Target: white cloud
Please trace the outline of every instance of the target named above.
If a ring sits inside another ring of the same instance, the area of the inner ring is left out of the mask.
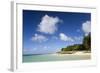
[[[65,33],[60,33],[59,35],[61,40],[64,41],[69,41],[73,42],[74,40],[70,37],[64,34]]]
[[[83,36],[77,36],[79,37],[75,36],[74,39],[78,41],[83,40]]]
[[[41,21],[39,25],[38,24],[38,28],[37,31],[42,32],[48,34],[52,34],[56,32],[57,30],[57,22],[58,24],[61,20],[57,17],[54,17],[46,15],[44,16],[43,16]]]
[[[48,40],[45,36],[37,34],[36,34],[32,37],[32,41],[36,41],[40,42]]]
[[[83,23],[82,25],[82,29],[84,32],[86,37],[91,31],[91,22],[89,21],[87,21]]]

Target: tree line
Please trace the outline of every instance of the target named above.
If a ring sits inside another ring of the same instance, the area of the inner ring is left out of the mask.
[[[61,49],[61,51],[82,51],[86,50],[87,51],[91,51],[91,34],[90,33],[86,36],[84,36],[82,43],[83,44],[77,44],[71,45]]]

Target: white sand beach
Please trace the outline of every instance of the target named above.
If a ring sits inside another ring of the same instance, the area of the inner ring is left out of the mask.
[[[71,54],[67,54],[68,53],[71,51],[68,52],[67,50],[66,54],[64,52],[64,54],[58,53],[49,54],[37,55],[23,56],[23,62],[39,62],[52,61],[63,61],[76,60],[87,60],[91,59],[91,53],[84,51],[78,51]]]
[[[68,53],[64,54],[57,53],[51,54],[53,55],[64,56],[68,55],[66,56],[71,55],[79,55],[90,56],[92,54],[90,52],[86,53],[83,51],[77,51],[77,52],[70,54],[66,54]]]

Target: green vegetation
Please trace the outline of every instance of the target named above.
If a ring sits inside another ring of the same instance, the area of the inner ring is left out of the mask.
[[[72,51],[91,51],[91,34],[87,35],[89,36],[84,36],[83,41],[83,43],[81,44],[77,44],[71,45],[61,49],[61,52]]]
[[[83,44],[85,48],[85,50],[91,50],[91,34],[87,35],[89,36],[84,37],[83,42]]]

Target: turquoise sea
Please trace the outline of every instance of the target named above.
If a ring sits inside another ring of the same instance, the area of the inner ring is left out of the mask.
[[[44,54],[42,55],[23,55],[23,62],[41,62],[54,61],[62,61],[75,60],[86,60],[91,59],[91,56],[89,55],[58,55],[48,54]]]

